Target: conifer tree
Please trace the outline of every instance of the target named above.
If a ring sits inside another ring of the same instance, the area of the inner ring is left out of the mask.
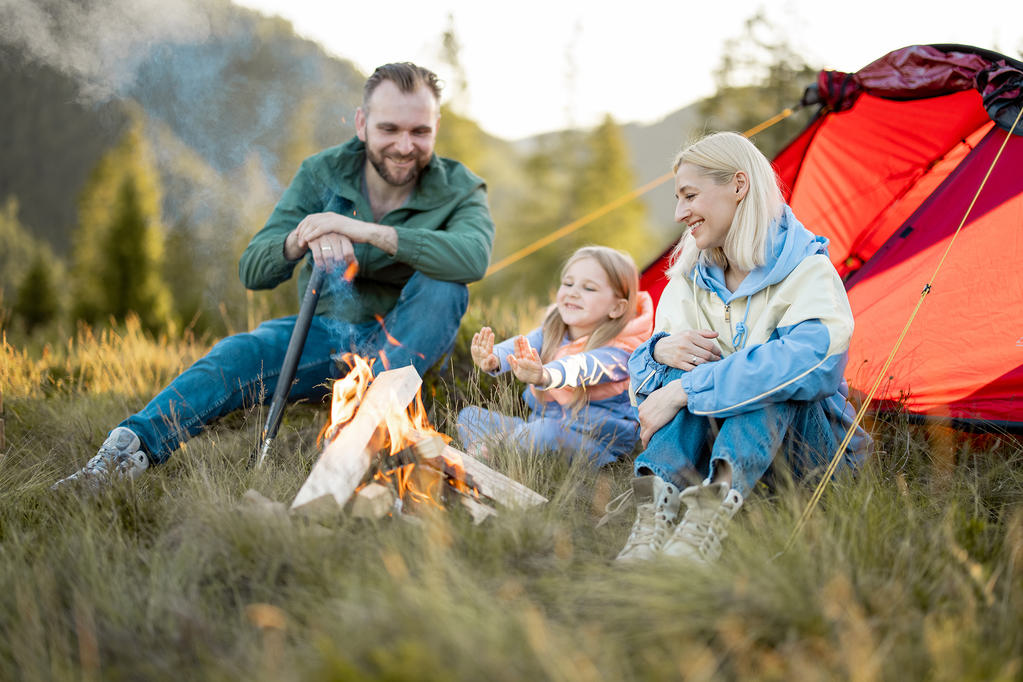
[[[148,329],[155,330],[169,323],[169,296],[162,274],[164,251],[164,236],[161,221],[161,195],[158,177],[142,129],[142,114],[134,112],[133,122],[119,143],[105,155],[89,178],[79,200],[79,224],[73,240],[73,316],[91,323],[99,322],[110,314],[120,318],[132,311],[138,313]]]
[[[581,219],[635,189],[636,181],[630,162],[627,145],[621,127],[608,114],[599,125],[583,139],[583,155],[577,172],[573,173],[573,207],[576,219]],[[585,244],[601,244],[628,251],[640,262],[653,256],[648,251],[652,240],[645,204],[634,199],[587,224],[565,241],[561,248],[566,253]]]
[[[16,197],[9,195],[0,210],[0,279],[0,289],[9,305],[14,299],[32,261],[36,248],[35,241],[19,220],[19,205]]]
[[[113,218],[107,230],[103,252],[105,264],[99,274],[104,300],[104,310],[118,319],[123,319],[133,312],[137,313],[146,329],[155,330],[167,325],[169,317],[169,293],[161,276],[162,246],[152,235],[153,229],[145,214],[134,176],[127,174],[122,179],[115,204]]]
[[[52,259],[46,259],[41,253],[37,252],[18,290],[13,312],[21,319],[27,332],[31,333],[35,327],[46,324],[55,318],[59,309],[59,302],[55,284]]]
[[[726,130],[745,131],[787,108],[798,106],[807,85],[813,82],[818,69],[808,64],[789,43],[786,33],[767,19],[762,9],[746,20],[741,34],[725,41],[720,60],[714,74],[716,93],[701,104],[701,112],[707,119],[707,131]],[[808,108],[769,128],[753,138],[753,142],[770,158],[777,154],[787,142],[806,125],[812,113]]]

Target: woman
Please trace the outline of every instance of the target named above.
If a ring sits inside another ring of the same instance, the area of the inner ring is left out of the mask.
[[[684,557],[703,563],[717,560],[727,524],[783,445],[794,446],[797,469],[827,462],[854,416],[843,375],[854,320],[843,285],[827,255],[827,240],[804,229],[784,203],[771,163],[746,138],[734,133],[716,133],[684,149],[675,160],[676,221],[688,227],[676,249],[656,314],[655,334],[632,354],[629,364],[633,393],[639,405],[640,436],[645,449],[636,459],[633,490],[637,503],[637,518],[619,560],[647,559],[659,554]],[[845,456],[855,462],[864,456],[869,440],[861,430]],[[684,504],[684,514],[676,526],[676,516]]]

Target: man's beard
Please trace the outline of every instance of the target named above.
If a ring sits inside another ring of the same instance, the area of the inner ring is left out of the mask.
[[[424,162],[415,155],[411,155],[415,163],[407,170],[405,175],[397,177],[387,168],[386,163],[387,155],[377,153],[367,144],[366,148],[369,161],[380,177],[389,184],[396,187],[403,187],[415,182],[423,169],[427,165],[428,161]]]

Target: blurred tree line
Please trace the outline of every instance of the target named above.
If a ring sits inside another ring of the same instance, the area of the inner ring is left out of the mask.
[[[237,256],[267,216],[304,157],[349,138],[363,78],[349,63],[327,57],[313,44],[297,39],[286,22],[240,11],[213,43],[161,46],[140,67],[140,77],[117,104],[68,112],[78,134],[102,145],[77,149],[78,187],[69,197],[50,186],[31,187],[11,181],[0,215],[0,322],[30,332],[48,324],[78,321],[99,325],[135,313],[152,332],[187,327],[217,335],[250,327],[271,316],[294,313],[298,293],[292,285],[257,293],[243,291],[236,275]],[[517,143],[494,138],[460,112],[471,93],[451,20],[440,40],[439,57],[450,73],[438,134],[437,154],[456,158],[487,179],[491,206],[498,228],[493,263],[632,190],[637,184],[633,157],[622,128],[610,115],[590,130],[568,130]],[[719,93],[701,104],[705,130],[745,128],[796,102],[816,70],[803,63],[758,13],[747,22],[746,33],[728,42],[717,73]],[[652,224],[645,204],[637,199],[474,285],[473,296],[550,299],[562,261],[581,245],[597,243],[624,249],[643,267],[668,246],[665,229]],[[0,68],[0,78],[44,99],[51,94],[18,81],[24,69],[37,70],[35,82],[66,84],[39,65]],[[788,129],[764,133],[756,142],[771,155],[794,133]],[[665,159],[694,132],[664,126]],[[73,220],[44,204],[73,201]],[[28,197],[34,226],[46,223],[46,230],[28,228],[21,216]],[[66,134],[44,156],[75,146]],[[16,120],[12,137],[32,124]],[[90,114],[103,119],[83,127]],[[50,244],[69,244],[72,248],[56,250]]]

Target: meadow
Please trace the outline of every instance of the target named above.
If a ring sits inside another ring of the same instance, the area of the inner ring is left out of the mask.
[[[3,337],[0,364],[7,439],[0,466],[0,680],[198,679],[207,680],[1013,680],[1023,674],[1023,444],[1006,434],[973,435],[919,426],[896,414],[874,419],[875,453],[861,471],[840,473],[789,550],[781,551],[814,489],[810,483],[793,481],[779,464],[770,484],[757,489],[736,518],[721,561],[708,569],[665,560],[623,567],[612,561],[632,525],[632,509],[597,529],[605,503],[628,488],[632,472],[627,462],[597,471],[585,464],[507,443],[492,454],[491,465],[550,498],[544,507],[506,510],[478,526],[460,509],[424,514],[417,523],[394,518],[371,521],[341,517],[325,521],[255,512],[241,502],[248,489],[289,504],[321,451],[316,439],[329,413],[324,404],[289,407],[269,464],[258,470],[247,467],[266,414],[258,406],[221,421],[136,482],[120,482],[96,496],[49,491],[49,486],[92,456],[108,430],[208,348],[213,340],[182,334],[153,338],[133,323],[100,332],[81,328],[64,342],[22,348]],[[536,314],[526,305],[510,310],[473,304],[464,322],[456,352],[446,366],[426,375],[424,397],[437,429],[453,435],[456,411],[467,403],[519,411],[518,386],[506,378],[480,379],[470,367],[468,339],[484,320],[503,336],[527,327]]]

